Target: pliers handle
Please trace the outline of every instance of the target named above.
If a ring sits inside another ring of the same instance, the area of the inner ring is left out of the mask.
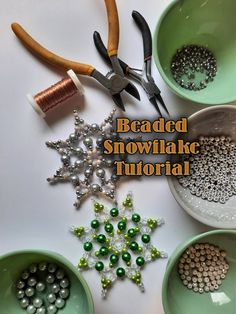
[[[151,59],[152,55],[152,37],[150,29],[146,21],[142,15],[138,12],[137,11],[133,11],[132,14],[132,16],[134,20],[139,28],[142,34],[143,41],[144,55],[144,61]]]
[[[37,57],[43,60],[52,65],[60,68],[66,70],[72,69],[75,73],[85,75],[91,76],[95,70],[95,68],[94,67],[90,65],[68,60],[60,56],[53,53],[42,46],[35,40],[17,23],[13,23],[11,26],[13,31],[15,34],[26,47],[29,50]]]

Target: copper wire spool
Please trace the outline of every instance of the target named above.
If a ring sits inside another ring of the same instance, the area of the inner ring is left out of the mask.
[[[33,96],[28,94],[27,97],[30,103],[36,111],[39,114],[43,117],[45,117],[47,113],[67,100],[71,98],[78,93],[83,96],[84,91],[83,87],[78,78],[76,74],[71,70],[67,71],[68,76],[57,83]]]

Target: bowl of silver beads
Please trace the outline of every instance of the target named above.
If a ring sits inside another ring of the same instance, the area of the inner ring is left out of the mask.
[[[18,251],[0,257],[0,300],[0,313],[15,314],[60,314],[83,313],[94,314],[93,302],[90,291],[84,279],[75,267],[63,257],[55,253],[44,251]]]
[[[184,139],[190,141],[199,141],[200,147],[200,153],[196,155],[181,156],[181,161],[189,161],[190,169],[190,176],[172,177],[168,179],[170,189],[173,195],[181,207],[194,218],[207,225],[217,228],[236,229],[236,107],[229,105],[212,107],[202,110],[192,115],[188,120],[188,125],[189,129],[187,134]]]
[[[236,78],[236,65],[235,61],[236,51],[236,36],[235,27],[236,25],[234,13],[236,10],[236,2],[233,0],[217,1],[213,0],[204,1],[198,0],[174,0],[166,9],[159,19],[154,37],[154,55],[156,64],[159,71],[164,80],[171,89],[174,92],[183,98],[199,103],[211,105],[218,105],[232,102],[236,100],[236,91],[234,85]]]
[[[196,314],[231,314],[235,312],[236,290],[236,283],[235,279],[236,267],[236,252],[235,248],[236,238],[236,230],[217,230],[201,234],[187,241],[179,246],[170,257],[164,277],[162,289],[162,298],[165,314],[183,314],[187,313]]]

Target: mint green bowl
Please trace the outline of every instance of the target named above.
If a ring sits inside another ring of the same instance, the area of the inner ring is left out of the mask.
[[[236,314],[236,230],[216,230],[201,234],[182,244],[178,247],[172,255],[169,260],[164,278],[162,289],[162,298],[165,314]],[[187,248],[194,243],[210,243],[218,246],[222,249],[226,250],[227,256],[227,261],[229,262],[230,268],[218,291],[210,293],[199,294],[187,289],[183,284],[178,273],[178,262],[180,257]]]
[[[236,100],[236,90],[235,86],[236,78],[236,4],[236,0],[178,0],[172,2],[162,14],[155,31],[153,49],[156,65],[161,75],[169,87],[177,94],[183,98],[199,103],[212,105],[229,103]],[[217,76],[213,82],[208,84],[206,89],[199,91],[189,91],[179,86],[173,78],[170,69],[171,60],[173,56],[179,48],[187,44],[194,44],[206,46],[213,52],[217,60],[218,70]]]
[[[93,300],[92,299],[91,293],[87,284],[79,272],[70,262],[60,255],[52,252],[44,251],[17,251],[0,257],[0,314],[26,314],[25,310],[21,308],[15,294],[15,282],[19,277],[23,270],[27,269],[32,263],[38,263],[42,261],[51,262],[55,263],[65,270],[70,280],[71,285],[70,288],[70,297],[67,301],[65,308],[59,311],[58,314],[94,314]]]

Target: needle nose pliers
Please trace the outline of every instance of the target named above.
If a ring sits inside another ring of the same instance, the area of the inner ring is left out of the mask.
[[[160,94],[160,90],[155,83],[154,79],[151,73],[152,51],[152,38],[150,29],[146,21],[142,15],[138,11],[133,11],[132,16],[142,33],[143,40],[144,54],[144,61],[143,70],[139,70],[129,67],[126,63],[119,59],[120,64],[123,70],[126,75],[131,77],[140,83],[147,95],[149,100],[154,106],[160,116],[162,116],[161,112],[157,103],[157,99],[169,116],[167,108]],[[108,62],[110,62],[109,54],[107,54],[107,50],[103,42],[99,33],[95,31],[93,36],[95,45],[98,51],[103,58]]]
[[[104,0],[106,7],[108,19],[109,32],[108,41],[108,48],[106,52],[112,66],[113,74],[105,76],[91,65],[84,64],[65,59],[57,55],[46,49],[33,39],[19,24],[15,23],[12,24],[12,29],[15,34],[26,47],[29,50],[38,57],[51,64],[66,70],[72,69],[75,73],[90,76],[95,79],[108,90],[116,105],[124,111],[125,109],[120,93],[124,90],[140,101],[140,96],[136,87],[126,78],[118,60],[117,53],[118,55],[119,35],[119,20],[117,8],[115,0]]]

